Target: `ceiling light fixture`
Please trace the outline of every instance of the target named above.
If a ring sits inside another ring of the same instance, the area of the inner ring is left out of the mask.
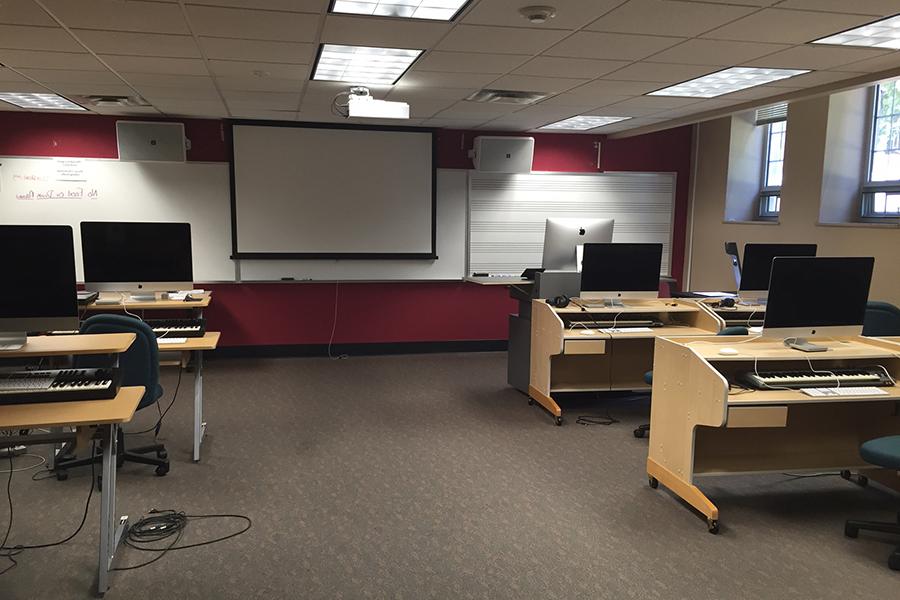
[[[51,93],[34,93],[2,92],[0,95],[0,100],[21,108],[30,109],[55,110],[87,111],[84,107],[80,106],[61,96]]]
[[[416,49],[387,48],[326,44],[321,44],[312,80],[345,82],[355,84],[394,85],[412,64],[424,51]]]
[[[333,0],[329,13],[355,14],[416,19],[451,21],[461,12],[469,0]]]
[[[816,44],[823,44],[867,47],[900,50],[900,14],[813,41]]]
[[[540,130],[554,130],[583,131],[593,129],[614,123],[630,119],[632,117],[610,116],[600,116],[582,115],[572,117],[539,127]]]
[[[733,67],[645,94],[651,96],[664,96],[712,98],[807,73],[811,70],[744,67]]]

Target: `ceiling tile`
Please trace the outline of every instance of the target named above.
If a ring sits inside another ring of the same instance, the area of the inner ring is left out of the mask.
[[[154,107],[128,107],[106,106],[100,107],[91,107],[91,110],[99,114],[121,116],[138,116],[142,117],[149,116],[159,116],[160,112]]]
[[[30,77],[43,83],[75,83],[100,84],[122,84],[122,80],[110,71],[106,70],[102,71],[77,71],[65,69],[20,69],[20,72]]]
[[[223,90],[237,90],[267,92],[295,92],[299,93],[302,90],[305,78],[299,79],[286,79],[270,77],[260,78],[252,77],[217,77],[215,78],[219,88]]]
[[[17,82],[0,80],[0,91],[5,92],[32,93],[47,93],[51,91],[50,89],[35,83],[26,81],[21,81]],[[1,105],[6,103],[0,102]]]
[[[5,48],[19,50],[41,50],[61,52],[81,52],[85,49],[79,44],[61,27],[39,27],[4,25],[0,25],[0,48]]]
[[[69,82],[63,83],[46,84],[56,92],[65,95],[102,95],[125,96],[134,96],[136,92],[131,88],[123,83],[115,84],[104,84],[81,82]]]
[[[572,114],[585,112],[598,107],[622,101],[628,99],[633,96],[626,95],[606,94],[575,94],[570,92],[561,94],[545,99],[540,102],[540,106],[554,106],[565,107],[571,110]]]
[[[53,19],[32,0],[4,0],[0,5],[0,23],[6,24],[23,25],[50,26],[56,26],[57,24]]]
[[[623,0],[555,0],[551,3],[556,9],[557,15],[544,24],[533,25],[518,13],[518,8],[530,5],[525,1],[509,2],[484,1],[477,4],[461,21],[467,24],[494,25],[512,27],[530,27],[547,29],[551,28],[573,30],[583,26],[621,4]]]
[[[588,25],[587,30],[610,32],[693,37],[754,12],[756,8],[721,4],[713,5],[673,0],[631,0]]]
[[[198,58],[201,56],[196,43],[191,36],[104,31],[86,30],[73,30],[74,34],[96,54],[107,54],[171,57]]]
[[[582,31],[573,35],[549,49],[543,54],[551,56],[604,59],[629,60],[639,60],[668,48],[684,40],[684,38],[604,33]]]
[[[167,101],[153,102],[154,106],[160,111],[171,116],[192,116],[215,117],[228,117],[228,112],[224,104],[221,100],[171,100]]]
[[[497,116],[513,112],[520,107],[515,105],[492,103],[481,103],[477,102],[461,101],[438,113],[437,117],[440,118],[448,117],[453,118],[471,118],[482,117],[486,119]]]
[[[427,101],[456,101],[464,99],[473,93],[478,88],[450,88],[409,86],[405,85],[401,82],[393,87],[386,95],[387,98],[393,100],[403,100],[409,102],[414,102],[422,100]]]
[[[829,69],[866,59],[883,56],[887,53],[882,50],[862,48],[809,45],[804,45],[788,49],[768,56],[744,63],[747,66],[756,66],[774,68],[822,70]]]
[[[125,2],[118,0],[80,0],[76,2],[69,0],[42,0],[48,9],[61,21],[71,28],[97,29],[151,33],[190,34],[189,30],[177,3],[148,2],[136,0]]]
[[[329,15],[326,19],[321,41],[330,43],[368,46],[419,49],[428,49],[450,30],[452,24],[444,22],[429,22],[416,20],[344,16],[345,15]]]
[[[443,73],[414,70],[406,73],[401,79],[402,85],[407,86],[452,88],[471,88],[475,89],[484,87],[496,79],[496,75],[490,74],[456,73]]]
[[[473,129],[488,120],[483,117],[457,118],[441,117],[436,117],[422,121],[422,125],[428,127],[454,129]]]
[[[300,93],[276,92],[241,91],[235,90],[223,90],[222,93],[227,103],[250,104],[266,109],[296,109],[300,104]]]
[[[900,50],[887,55],[880,57],[868,59],[842,66],[842,70],[847,71],[857,71],[861,72],[872,73],[890,69],[900,68]]]
[[[9,82],[25,82],[29,80],[20,74],[8,68],[0,67],[0,81]]]
[[[598,79],[598,80],[585,84],[568,92],[569,94],[586,95],[594,94],[601,95],[628,95],[632,96],[641,95],[660,88],[660,82],[619,81],[621,80],[607,79]],[[611,79],[616,76],[610,75]]]
[[[748,61],[791,48],[786,44],[772,44],[736,41],[727,41],[696,38],[688,40],[654,55],[648,59],[657,62],[718,66],[733,66],[742,64]]]
[[[663,97],[658,96],[639,96],[611,105],[619,108],[644,112],[644,115],[669,109],[682,107],[697,104],[699,100],[695,98]],[[629,116],[640,116],[636,114]]]
[[[141,96],[154,104],[161,103],[182,101],[213,102],[222,102],[218,92],[211,84],[208,88],[198,89],[183,88],[167,86],[138,86]]]
[[[675,83],[695,78],[710,73],[716,69],[706,66],[686,65],[643,62],[636,62],[613,73],[608,76],[617,80],[628,81]]]
[[[703,38],[779,43],[802,44],[824,36],[860,25],[872,20],[866,16],[791,10],[772,8],[765,9],[702,35]]]
[[[211,59],[217,59],[268,62],[300,64],[311,64],[317,46],[311,43],[229,39],[227,38],[200,37],[199,42],[206,56]]]
[[[312,14],[226,8],[190,5],[186,9],[196,35],[249,39],[303,42],[309,42],[314,39],[318,25],[319,17]]]
[[[172,87],[179,87],[189,89],[207,89],[216,90],[215,86],[211,77],[207,76],[174,75],[170,74],[142,73],[134,73],[122,72],[121,75],[131,84],[141,89],[145,86]]]
[[[846,0],[783,0],[778,6],[784,8],[800,9],[844,13],[862,14],[878,16],[890,16],[896,14],[900,9],[896,0],[855,0],[851,3]]]
[[[861,73],[851,72],[827,71],[816,71],[811,73],[777,81],[766,85],[766,87],[783,88],[807,88],[836,82],[842,80],[860,77]]]
[[[722,4],[743,5],[747,5],[761,7],[768,7],[777,4],[782,0],[703,0],[703,2],[710,4]]]
[[[560,40],[567,34],[563,31],[464,25],[458,25],[438,44],[437,49],[455,51],[468,51],[505,54],[524,54],[533,55],[539,53]]]
[[[418,68],[423,70],[441,72],[480,73],[497,74],[507,73],[528,59],[530,55],[472,53],[462,52],[442,52],[434,51],[423,57],[416,63]]]
[[[69,53],[0,49],[0,62],[11,67],[82,70],[107,70],[105,66],[88,53]]]
[[[199,59],[132,56],[102,55],[101,58],[112,68],[119,72],[142,73],[153,73],[173,75],[195,75],[202,76],[208,74],[203,60]]]
[[[209,60],[207,64],[210,71],[214,76],[263,79],[276,78],[286,79],[305,80],[309,74],[309,65],[284,64],[235,61]]]
[[[531,91],[553,93],[560,93],[585,83],[589,80],[583,79],[575,79],[551,77],[542,77],[519,75],[506,75],[491,83],[491,88],[496,89],[523,91]]]
[[[193,5],[204,5],[265,10],[272,10],[294,12],[321,13],[328,5],[328,0],[187,0],[184,4]]]
[[[539,56],[534,58],[514,71],[515,74],[539,76],[551,76],[593,79],[609,73],[627,65],[628,61],[599,60],[572,58],[565,58],[545,56]]]
[[[410,106],[410,116],[413,118],[429,118],[448,107],[455,102],[451,100],[418,100],[413,102],[408,102]]]

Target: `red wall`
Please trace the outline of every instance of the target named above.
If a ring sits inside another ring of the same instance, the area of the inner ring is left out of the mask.
[[[505,288],[453,282],[408,283],[341,283],[334,343],[363,343],[419,341],[494,340],[507,338],[507,315],[516,309]],[[330,339],[335,297],[334,283],[280,283],[206,284],[214,293],[214,301],[206,312],[210,328],[223,331],[222,346],[301,344],[325,344]],[[597,141],[602,143],[601,166],[603,170],[669,171],[677,172],[676,214],[672,272],[680,276],[684,261],[684,242],[690,169],[691,127],[620,140],[604,140],[602,136],[562,134],[531,134],[535,139],[534,169],[545,171],[597,172]],[[67,156],[117,158],[115,127],[117,117],[0,112],[0,156]],[[192,145],[188,161],[227,161],[228,153],[220,120],[182,120]],[[487,132],[442,130],[438,133],[436,162],[439,168],[471,168],[467,153],[473,137]]]

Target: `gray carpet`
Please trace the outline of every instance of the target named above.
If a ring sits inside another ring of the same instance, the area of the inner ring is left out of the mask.
[[[175,552],[147,568],[114,574],[108,599],[378,598],[621,599],[897,598],[900,574],[887,570],[886,558],[893,546],[875,538],[844,539],[841,524],[846,517],[891,519],[900,499],[873,488],[863,489],[835,477],[799,480],[776,475],[706,479],[699,484],[721,507],[722,531],[717,537],[706,533],[705,522],[665,491],[648,488],[644,468],[648,442],[632,437],[632,428],[648,419],[647,400],[572,401],[565,427],[552,427],[550,417],[505,384],[505,353],[315,359],[209,360],[206,381],[208,435],[201,464],[190,462],[191,380],[188,374],[163,432],[173,462],[170,475],[157,479],[148,466],[128,465],[119,472],[119,510],[134,517],[153,508],[175,508],[195,513],[241,512],[255,522],[248,534],[213,546]],[[95,577],[99,494],[95,494],[86,530],[65,546],[21,554],[18,567],[0,578],[2,600],[89,598]],[[66,536],[78,523],[90,480],[84,469],[65,482],[31,480],[30,473],[16,473],[12,484],[15,512],[11,543],[46,542]],[[238,523],[193,524],[183,540],[186,544],[233,530]],[[574,415],[607,411],[622,422],[608,426],[577,426]],[[136,564],[148,556],[127,548],[120,553],[119,565]],[[155,410],[149,409],[130,428],[153,422]],[[163,376],[168,398],[174,388],[174,373]],[[0,504],[0,523],[5,529],[7,510]]]

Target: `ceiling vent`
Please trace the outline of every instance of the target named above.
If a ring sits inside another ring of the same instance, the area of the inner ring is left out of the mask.
[[[150,103],[138,96],[99,95],[89,95],[85,96],[70,96],[82,105],[100,107],[133,107],[150,106]]]
[[[505,90],[483,89],[467,97],[466,100],[476,102],[524,105],[531,104],[547,97],[550,94],[536,92]]]

